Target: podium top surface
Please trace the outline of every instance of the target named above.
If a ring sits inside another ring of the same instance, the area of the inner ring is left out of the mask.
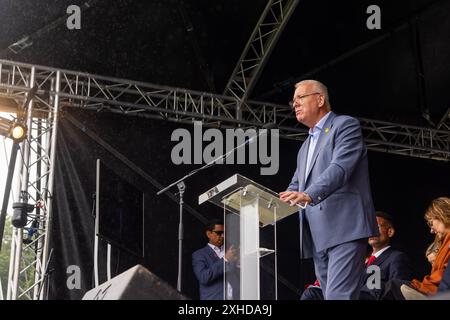
[[[236,214],[240,214],[240,209],[242,205],[246,205],[257,198],[259,201],[258,205],[260,225],[262,227],[280,220],[298,211],[298,207],[289,205],[279,199],[279,194],[239,174],[235,174],[199,196],[199,204],[209,201]]]

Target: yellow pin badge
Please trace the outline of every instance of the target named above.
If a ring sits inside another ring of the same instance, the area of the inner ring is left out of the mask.
[[[329,132],[329,128],[327,128],[329,127],[325,128],[325,133],[327,134]]]

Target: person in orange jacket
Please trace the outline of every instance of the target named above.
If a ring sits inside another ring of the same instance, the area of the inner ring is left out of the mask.
[[[436,294],[449,260],[450,256],[450,198],[445,197],[441,197],[432,201],[425,214],[425,218],[432,232],[438,234],[443,238],[442,243],[432,267],[430,275],[425,276],[422,281],[414,279],[410,282],[400,281],[393,280],[385,294],[383,299],[416,300],[426,299]]]

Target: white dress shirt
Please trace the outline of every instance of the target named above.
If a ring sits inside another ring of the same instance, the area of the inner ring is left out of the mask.
[[[322,131],[323,131],[323,127],[326,121],[330,114],[330,112],[329,112],[324,116],[320,119],[320,120],[314,127],[309,129],[310,140],[309,143],[307,158],[306,168],[305,175],[305,180],[306,178],[307,173],[308,174],[315,148],[316,148],[317,142]]]
[[[389,245],[384,248],[380,250],[373,254],[374,255],[376,259],[385,251],[389,248],[391,247]]]

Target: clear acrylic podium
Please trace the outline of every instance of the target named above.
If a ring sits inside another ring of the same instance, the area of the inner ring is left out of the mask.
[[[232,246],[237,249],[238,263],[225,263],[224,296],[226,300],[242,300],[277,299],[278,295],[277,280],[277,243],[276,222],[298,211],[298,207],[289,205],[281,201],[277,193],[260,185],[255,182],[240,175],[237,173],[199,196],[199,204],[209,201],[223,208],[224,212],[225,234],[225,251]],[[264,237],[264,244],[270,248],[261,248],[260,243],[260,234],[264,230],[269,230],[269,237],[273,241],[267,241],[268,237]],[[264,270],[264,281],[261,281],[261,270]]]

